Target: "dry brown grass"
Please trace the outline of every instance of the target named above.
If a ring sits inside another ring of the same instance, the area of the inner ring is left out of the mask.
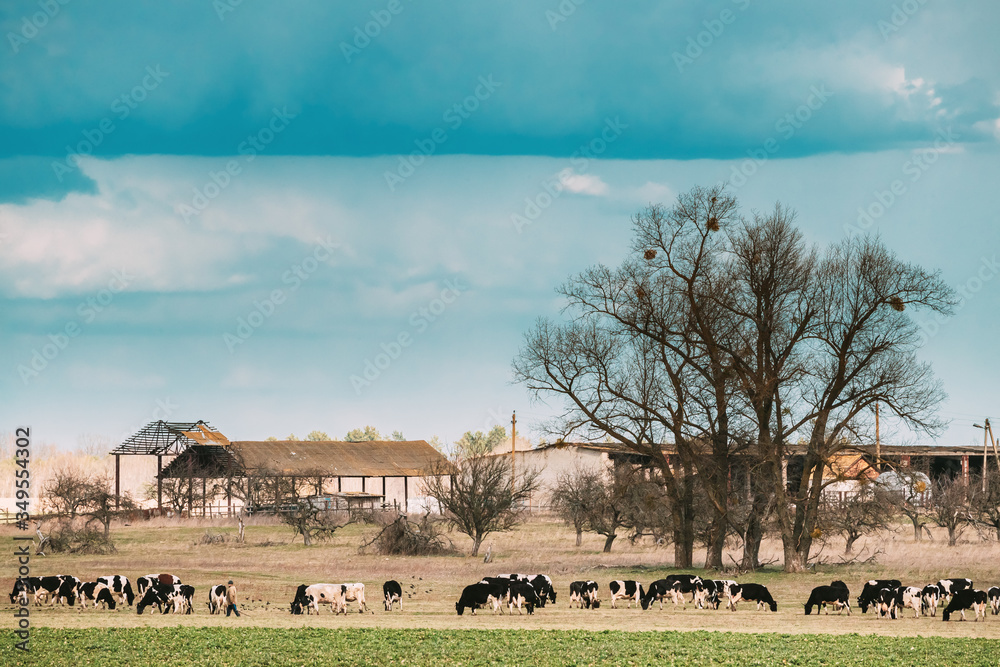
[[[616,578],[634,578],[646,583],[672,570],[672,549],[620,541],[609,555],[601,552],[604,538],[588,534],[579,550],[573,546],[573,532],[551,518],[535,517],[530,524],[507,534],[492,535],[494,562],[485,566],[480,557],[390,557],[358,554],[357,545],[375,528],[353,525],[339,530],[334,541],[305,549],[299,540],[293,545],[291,531],[272,519],[253,518],[246,529],[246,543],[199,544],[205,531],[236,534],[235,520],[219,519],[176,520],[162,518],[114,529],[119,552],[110,556],[67,556],[33,557],[33,574],[71,573],[85,579],[116,572],[133,578],[152,572],[171,572],[197,588],[195,615],[184,617],[137,614],[127,609],[114,612],[60,608],[41,609],[32,614],[33,624],[60,627],[106,626],[139,627],[149,626],[243,624],[277,627],[339,626],[603,629],[706,629],[723,631],[849,633],[1000,637],[1000,617],[991,617],[987,623],[943,623],[939,617],[883,621],[855,612],[854,616],[804,616],[802,605],[812,587],[840,578],[847,582],[856,596],[864,579],[890,575],[910,584],[922,584],[948,576],[971,576],[979,587],[1000,583],[1000,544],[974,542],[949,549],[942,539],[914,545],[905,527],[879,542],[885,551],[877,565],[819,565],[808,574],[784,575],[772,569],[738,578],[767,584],[780,605],[777,613],[759,612],[744,603],[737,612],[666,608],[659,610],[612,609],[606,604],[596,611],[568,609],[568,582],[583,578],[597,579],[606,595],[607,582]],[[556,584],[560,601],[529,616],[455,615],[454,604],[463,586],[487,575],[510,571],[550,573]],[[361,581],[367,584],[369,604],[375,614],[291,616],[287,608],[297,584],[321,582]],[[207,615],[207,587],[231,578],[237,582],[247,613],[239,620]],[[381,603],[381,582],[397,578],[408,594],[404,612],[384,613]],[[3,586],[10,586],[14,571],[11,557],[0,568]],[[767,541],[761,557],[768,560],[780,553],[780,545]],[[836,560],[843,543],[837,542],[821,555]],[[459,547],[468,547],[467,538],[451,535]],[[0,536],[9,540],[13,530],[4,528]]]

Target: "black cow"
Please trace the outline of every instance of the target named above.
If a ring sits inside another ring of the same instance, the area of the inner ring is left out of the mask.
[[[632,606],[633,600],[638,608],[644,593],[642,585],[633,580],[617,580],[609,583],[609,589],[611,597],[611,604],[612,608],[616,608],[616,601],[621,598],[628,599],[627,608]]]
[[[88,601],[92,601],[95,608],[100,604],[111,610],[116,609],[116,602],[107,586],[103,583],[98,581],[81,583],[77,590],[77,595],[79,599],[81,609],[86,608]]]
[[[867,613],[868,608],[873,605],[881,589],[886,588],[890,588],[894,590],[902,584],[899,580],[868,580],[865,584],[861,593],[857,599],[857,604],[862,613]]]
[[[39,605],[39,598],[44,595],[48,597],[48,602],[51,606],[57,602],[61,604],[65,603],[70,606],[74,606],[77,596],[77,589],[82,582],[74,576],[68,575],[54,575],[37,578],[37,582],[31,581],[35,586],[33,592],[35,603]]]
[[[579,608],[599,608],[601,601],[597,598],[599,586],[595,581],[590,580],[586,581],[575,581],[570,584],[570,607],[574,602],[578,603]]]
[[[154,582],[145,587],[139,601],[136,605],[136,610],[138,615],[143,614],[144,610],[149,607],[154,606],[162,613],[164,613],[164,606],[168,605],[170,596],[174,591],[173,586],[167,586]]]
[[[144,593],[136,607],[137,613],[141,615],[146,608],[155,605],[161,613],[165,614],[171,612],[189,614],[193,613],[193,598],[196,590],[191,586],[181,584],[167,585],[158,581],[146,588]]]
[[[126,604],[130,607],[134,602],[135,596],[130,582],[127,577],[120,575],[109,575],[111,576],[98,577],[96,581],[103,584],[108,587],[113,594],[118,597],[118,602]]]
[[[532,615],[535,607],[540,605],[540,599],[534,587],[529,583],[518,581],[512,581],[508,589],[508,608],[511,615],[515,605],[518,609],[520,615],[522,607],[526,608],[529,615]]]
[[[935,616],[938,605],[942,597],[942,592],[940,587],[936,584],[929,584],[922,589],[921,600],[921,613],[926,615],[929,611],[929,616]]]
[[[474,616],[476,608],[492,603],[495,612],[499,609],[502,601],[506,596],[506,590],[498,584],[482,583],[477,583],[465,587],[456,606],[457,615],[461,616],[467,607]]]
[[[805,615],[810,615],[814,606],[817,607],[817,614],[821,608],[825,609],[827,604],[832,605],[836,611],[840,612],[843,608],[847,609],[848,615],[851,615],[851,610],[849,602],[850,593],[848,587],[841,581],[835,581],[831,585],[815,587],[812,591],[808,601],[805,605]],[[828,609],[825,613],[829,614]]]
[[[398,602],[400,611],[402,611],[402,588],[399,582],[394,580],[389,580],[384,583],[382,588],[384,597],[384,603],[385,611],[391,611],[394,603]]]
[[[306,593],[308,586],[303,584],[297,588],[295,596],[291,604],[291,613],[294,615],[301,615],[304,608],[308,614],[311,613],[312,597]]]
[[[961,613],[962,621],[966,621],[965,614],[965,610],[970,608],[975,610],[976,616],[975,620],[979,621],[981,617],[985,623],[986,617],[986,609],[988,602],[988,595],[986,591],[970,589],[966,588],[961,590],[955,591],[948,605],[943,612],[943,620],[948,621],[953,613],[957,611]]]
[[[942,592],[942,597],[950,597],[962,590],[969,590],[973,589],[973,580],[966,578],[951,578],[939,580],[937,584],[940,588]]]
[[[988,589],[987,594],[988,599],[993,615],[997,615],[1000,614],[1000,587],[995,586]]]
[[[544,607],[547,600],[556,603],[556,593],[550,577],[544,574],[531,575],[519,573],[504,573],[492,578],[488,577],[484,578],[483,581],[498,579],[502,579],[510,581],[519,581],[531,584],[534,588],[540,600],[540,606]]]
[[[640,601],[641,609],[647,610],[653,601],[659,601],[660,608],[662,611],[664,598],[673,595],[673,583],[664,578],[650,583]]]
[[[731,611],[735,611],[737,603],[742,600],[746,600],[756,602],[758,611],[766,604],[772,612],[777,612],[777,605],[773,598],[766,587],[762,585],[753,583],[730,585],[730,592],[728,605]]]

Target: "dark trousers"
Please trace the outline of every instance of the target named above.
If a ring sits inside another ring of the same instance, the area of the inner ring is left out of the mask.
[[[230,613],[233,612],[235,613],[237,617],[240,617],[240,614],[236,606],[236,604],[231,604],[227,607],[226,612],[226,617],[230,616]]]

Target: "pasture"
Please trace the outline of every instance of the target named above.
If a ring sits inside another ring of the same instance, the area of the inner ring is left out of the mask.
[[[32,607],[31,623],[40,647],[48,637],[79,638],[84,645],[132,641],[155,627],[203,638],[218,636],[224,645],[232,628],[256,628],[251,636],[264,638],[275,629],[317,630],[354,627],[360,642],[382,642],[391,637],[427,636],[446,643],[461,635],[411,632],[454,630],[538,630],[577,631],[710,631],[783,635],[868,635],[1000,639],[1000,616],[989,616],[986,623],[942,622],[941,616],[916,618],[905,612],[899,620],[878,620],[870,613],[803,615],[803,605],[813,587],[840,578],[850,585],[852,602],[868,578],[899,578],[906,584],[922,585],[944,577],[969,576],[979,589],[1000,584],[1000,545],[975,541],[949,549],[940,539],[915,545],[906,527],[878,542],[885,551],[876,565],[818,565],[813,572],[786,576],[773,568],[743,576],[718,576],[766,584],[778,603],[778,612],[756,611],[753,603],[741,602],[738,611],[685,609],[654,603],[649,610],[610,608],[606,584],[613,579],[635,579],[644,584],[672,572],[672,549],[620,539],[611,554],[601,553],[602,537],[586,534],[582,548],[575,548],[573,532],[554,520],[538,517],[513,532],[492,536],[494,561],[485,565],[481,557],[392,557],[359,554],[357,546],[374,528],[356,524],[340,529],[332,541],[307,548],[291,540],[291,529],[262,518],[247,525],[246,542],[201,543],[204,533],[235,535],[236,529],[229,520],[155,520],[114,528],[118,552],[107,556],[52,555],[31,557],[32,575],[73,574],[86,581],[107,574],[124,574],[132,579],[150,572],[170,572],[196,588],[194,615],[136,614],[133,607],[112,611],[63,607]],[[488,609],[458,617],[453,606],[464,586],[500,572],[548,573],[553,579],[559,600],[529,615],[493,615]],[[325,608],[319,616],[292,616],[288,609],[296,586],[304,582],[365,582],[370,613],[359,614],[352,603],[348,616],[334,616]],[[242,618],[208,615],[208,586],[234,579],[239,589]],[[602,608],[595,610],[568,609],[568,583],[578,579],[594,579],[601,585]],[[396,578],[404,588],[404,611],[384,612],[381,600],[381,583]],[[7,599],[15,572],[12,556],[0,564],[4,611],[13,609]],[[836,562],[843,543],[833,543],[822,556]],[[780,545],[765,541],[762,559],[772,559]],[[460,549],[467,546],[463,535],[451,535]],[[44,628],[74,631],[54,636]],[[1,534],[9,540],[15,531],[6,527]],[[643,639],[644,650],[657,650]]]

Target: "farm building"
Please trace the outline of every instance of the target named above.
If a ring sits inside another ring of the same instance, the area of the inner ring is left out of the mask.
[[[171,503],[192,508],[195,515],[230,515],[244,508],[249,511],[279,511],[293,499],[304,500],[327,509],[375,508],[393,506],[409,511],[419,511],[428,501],[423,495],[423,479],[449,470],[447,460],[426,441],[231,441],[205,422],[183,423],[162,421],[150,423],[111,452],[116,458],[116,472],[120,455],[157,456],[157,512],[169,511]],[[172,457],[167,466],[163,465],[163,457]],[[164,505],[165,483],[168,502]]]

